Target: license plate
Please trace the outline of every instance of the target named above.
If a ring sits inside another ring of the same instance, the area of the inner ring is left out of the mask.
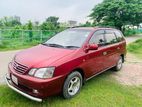
[[[11,77],[13,82],[17,85],[18,85],[18,81],[17,76],[16,78],[13,74]]]

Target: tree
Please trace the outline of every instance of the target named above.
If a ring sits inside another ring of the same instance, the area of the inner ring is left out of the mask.
[[[59,27],[59,22],[58,24],[59,17],[51,16],[47,18],[46,21],[48,23],[53,24],[54,27],[57,28]]]
[[[33,25],[31,21],[29,21],[27,25],[28,27],[29,32],[29,36],[30,40],[28,41],[32,42],[33,32],[32,31]]]
[[[3,27],[3,23],[1,19],[0,22],[0,27]]]
[[[34,29],[39,29],[39,23],[40,22],[36,21],[34,23]]]
[[[10,22],[11,26],[14,26],[21,25],[21,22],[17,20],[13,20]]]
[[[91,14],[89,15],[94,22],[95,24],[105,26],[113,26],[121,30],[122,30],[123,26],[130,24],[135,25],[137,25],[141,23],[142,21],[142,5],[141,0],[104,0],[103,2],[99,4],[94,7]]]
[[[86,22],[86,23],[81,26],[86,27],[91,27],[92,26],[91,22],[87,21]]]
[[[55,29],[59,28],[59,23],[58,22],[59,18],[54,16],[51,16],[47,18],[46,21],[44,21],[41,25],[41,29],[44,30],[57,30]]]
[[[20,20],[19,20],[14,17],[5,17],[0,20],[3,24],[3,26],[8,27],[13,27],[18,25],[22,25],[21,24]]]
[[[41,26],[41,29],[44,30],[55,30],[56,29],[54,25],[50,22],[43,22]]]
[[[22,27],[18,25],[16,26],[14,26],[12,32],[11,30],[12,37],[16,37],[15,38],[20,36],[21,32],[21,29]]]

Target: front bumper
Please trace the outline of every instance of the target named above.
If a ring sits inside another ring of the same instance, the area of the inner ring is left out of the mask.
[[[34,101],[41,102],[42,102],[42,99],[34,97],[28,94],[23,92],[11,85],[12,82],[9,76],[6,74],[5,77],[6,82],[9,87],[13,90],[26,97]]]
[[[28,99],[30,95],[31,96],[30,99],[32,98],[33,101],[33,98],[37,98],[38,100],[38,101],[45,99],[49,96],[57,94],[61,92],[62,91],[62,87],[65,79],[66,77],[66,75],[62,75],[54,77],[55,78],[47,79],[41,79],[37,78],[24,74],[25,75],[16,72],[13,68],[11,64],[11,62],[8,67],[9,67],[9,72],[7,76],[5,78],[7,83],[10,88],[13,87],[12,89],[21,94],[25,96],[26,94],[26,98],[28,95]],[[12,80],[12,76],[16,77],[17,78],[17,82],[16,83],[14,82],[16,81]],[[20,91],[17,91],[18,90]]]

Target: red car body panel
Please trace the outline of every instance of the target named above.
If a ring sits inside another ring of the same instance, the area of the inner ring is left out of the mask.
[[[34,68],[34,67],[36,68],[41,67],[45,67],[45,63],[46,65],[50,65],[56,61],[70,54],[76,50],[70,50],[58,48],[48,47],[43,45],[39,45],[37,46],[36,46],[32,48],[28,49],[18,53],[16,56],[17,56],[15,60],[18,62],[23,64],[29,67],[30,68]],[[52,65],[55,66],[57,65]]]
[[[82,70],[84,74],[84,80],[85,80],[98,73],[104,70],[112,67],[115,66],[118,60],[120,55],[124,55],[125,57],[126,51],[126,41],[124,40],[120,42],[111,45],[99,47],[97,50],[90,50],[87,54],[84,50],[90,39],[95,31],[101,29],[107,29],[105,28],[75,28],[78,29],[91,29],[92,31],[89,35],[87,39],[84,43],[82,47],[78,49],[65,49],[49,47],[43,45],[39,45],[16,54],[15,60],[19,63],[27,66],[28,68],[27,73],[26,71],[23,75],[15,71],[12,66],[12,61],[9,65],[9,73],[17,77],[18,79],[18,87],[16,84],[12,83],[13,86],[24,92],[29,94],[30,95],[40,98],[45,98],[48,96],[56,94],[62,91],[62,88],[65,80],[68,74],[69,74],[74,70],[79,69],[77,70]],[[28,75],[28,73],[31,68],[36,68],[49,67],[52,66],[56,67],[55,70],[53,78],[49,79],[41,79],[33,77]],[[38,94],[32,93],[33,89],[35,89],[39,91],[39,93]],[[107,52],[107,55],[103,55],[103,52]]]

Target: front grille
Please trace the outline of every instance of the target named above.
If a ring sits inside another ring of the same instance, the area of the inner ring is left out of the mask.
[[[19,63],[15,61],[13,61],[12,65],[14,70],[20,73],[25,73],[28,69],[28,67]]]

